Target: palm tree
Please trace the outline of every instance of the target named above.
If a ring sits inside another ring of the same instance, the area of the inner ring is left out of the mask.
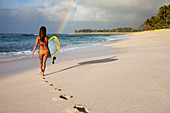
[[[146,25],[150,26],[150,20],[148,19],[143,23]]]
[[[167,6],[165,5],[160,8],[157,16],[158,16],[158,20],[161,21],[161,24],[164,25],[168,26],[169,17],[170,13],[170,5]]]
[[[168,27],[170,24],[170,5],[168,5],[167,8],[167,12],[166,23]]]

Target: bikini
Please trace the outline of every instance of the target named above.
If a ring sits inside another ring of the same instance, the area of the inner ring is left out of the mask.
[[[48,50],[40,50],[39,52],[43,54],[45,54],[50,51]],[[43,44],[41,44],[39,45],[44,47],[45,44],[47,47],[47,43]]]
[[[42,44],[39,45],[42,46],[47,45],[47,43],[46,43]]]

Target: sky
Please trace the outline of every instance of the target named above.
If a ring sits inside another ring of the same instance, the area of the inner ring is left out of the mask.
[[[160,7],[164,5],[170,5],[170,0],[0,0],[0,33],[38,33],[39,29],[42,25],[46,26],[48,33],[58,33],[63,21],[63,26],[62,33],[72,33],[76,30],[83,29],[112,29],[120,27],[128,27],[137,28],[144,23],[144,21],[152,16],[156,16]]]

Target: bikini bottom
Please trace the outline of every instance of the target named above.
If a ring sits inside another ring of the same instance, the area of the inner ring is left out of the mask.
[[[40,50],[39,53],[45,54],[50,51],[48,50]]]

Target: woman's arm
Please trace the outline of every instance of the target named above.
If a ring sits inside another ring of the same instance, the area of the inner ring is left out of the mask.
[[[33,58],[33,56],[38,44],[38,35],[36,38],[36,42],[32,53],[31,58]]]
[[[49,39],[50,39],[47,35],[47,44]]]

